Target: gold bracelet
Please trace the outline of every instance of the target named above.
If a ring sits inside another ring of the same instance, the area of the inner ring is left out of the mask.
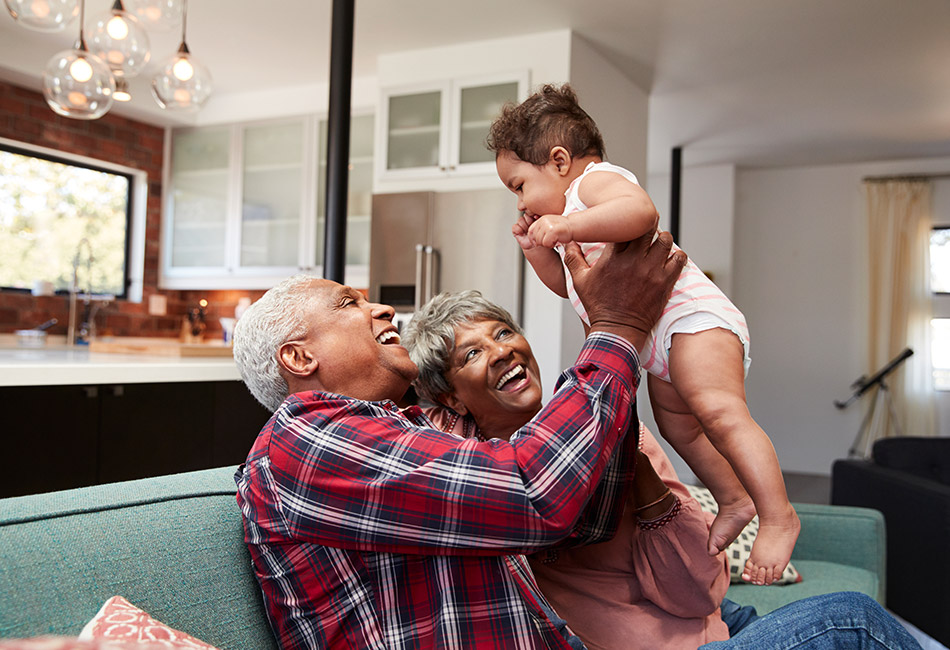
[[[661,503],[663,501],[672,493],[671,489],[667,487],[666,491],[657,499],[645,505],[639,506],[631,511],[635,514],[639,513]]]

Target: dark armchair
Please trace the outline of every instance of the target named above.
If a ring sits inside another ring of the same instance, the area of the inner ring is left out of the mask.
[[[879,440],[873,445],[871,460],[837,460],[832,467],[832,504],[867,507],[879,510],[884,515],[887,541],[886,607],[945,645],[950,645],[950,437],[935,438],[891,438]]]

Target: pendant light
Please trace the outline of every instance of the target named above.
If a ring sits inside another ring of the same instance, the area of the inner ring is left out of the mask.
[[[17,22],[25,27],[39,31],[49,32],[62,31],[79,13],[79,0],[4,0],[7,9],[11,15]]]
[[[115,79],[109,67],[103,60],[89,52],[86,46],[83,29],[84,9],[84,0],[80,0],[80,33],[75,48],[57,53],[49,61],[43,75],[44,94],[47,102],[54,112],[63,116],[78,119],[96,119],[107,113],[113,103],[113,94],[115,90]]]
[[[153,94],[158,104],[165,109],[188,111],[198,110],[210,97],[212,90],[212,81],[210,73],[206,67],[192,57],[185,41],[187,13],[187,0],[185,0],[182,11],[182,41],[176,54],[164,64],[158,74],[153,77],[151,84]]]
[[[116,85],[116,89],[113,95],[114,101],[127,102],[131,100],[131,96],[128,82],[123,76],[115,76]]]
[[[128,8],[148,30],[166,32],[177,27],[180,23],[182,18],[182,0],[127,0]]]
[[[137,75],[148,61],[150,56],[149,45],[149,38],[144,28],[137,18],[126,10],[121,0],[115,0],[111,9],[97,19],[91,32],[90,51],[104,60],[116,76],[131,77]]]

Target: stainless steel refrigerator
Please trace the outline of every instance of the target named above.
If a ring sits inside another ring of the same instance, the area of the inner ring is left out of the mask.
[[[511,226],[517,219],[516,198],[507,189],[450,192],[418,192],[374,195],[372,205],[369,288],[370,300],[395,306],[399,322],[405,321],[412,312],[440,291],[478,289],[487,298],[507,309],[518,322],[523,322],[522,311],[524,260],[519,247],[511,235]]]

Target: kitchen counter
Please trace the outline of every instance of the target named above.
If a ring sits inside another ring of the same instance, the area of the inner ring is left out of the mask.
[[[0,386],[29,386],[193,382],[241,380],[234,360],[229,357],[179,357],[139,354],[104,353],[91,351],[87,346],[70,347],[53,341],[43,348],[17,348],[14,340],[6,341],[4,336],[0,340]]]

